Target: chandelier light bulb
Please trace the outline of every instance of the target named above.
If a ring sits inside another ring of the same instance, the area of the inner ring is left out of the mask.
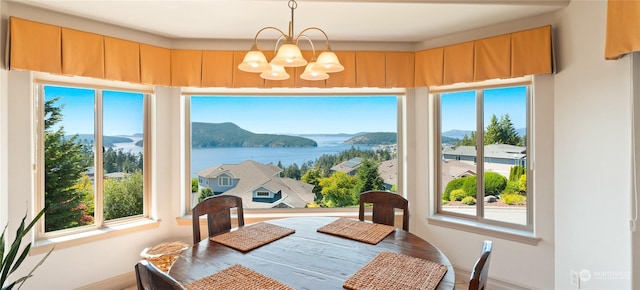
[[[289,0],[288,6],[291,10],[291,19],[289,23],[289,33],[285,34],[282,30],[271,26],[264,27],[257,32],[254,38],[254,43],[251,48],[244,57],[243,62],[238,65],[238,69],[247,72],[260,73],[261,78],[272,80],[282,80],[287,79],[290,77],[283,67],[299,67],[307,65],[304,72],[300,77],[307,80],[323,80],[329,77],[327,73],[343,71],[345,69],[340,63],[336,55],[330,50],[328,36],[323,30],[317,27],[309,27],[302,30],[295,39],[293,36],[293,31],[294,11],[297,7],[297,2],[294,0]],[[325,51],[318,56],[317,63],[314,58],[309,64],[303,57],[300,49],[297,44],[301,37],[306,38],[311,44],[314,56],[315,56],[315,51],[314,45],[310,38],[304,33],[308,31],[317,31],[321,33],[326,41]],[[281,35],[276,44],[276,48],[283,38],[285,43],[277,49],[276,56],[268,63],[265,56],[257,47],[258,37],[263,30],[276,30]]]

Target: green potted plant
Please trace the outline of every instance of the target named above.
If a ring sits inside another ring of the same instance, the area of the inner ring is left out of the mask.
[[[31,243],[27,244],[19,255],[17,254],[20,250],[22,240],[28,233],[35,224],[43,215],[46,209],[46,208],[40,211],[29,224],[25,228],[25,222],[27,215],[24,216],[16,233],[16,236],[7,252],[5,249],[5,233],[7,229],[7,224],[4,228],[1,236],[0,237],[0,256],[2,259],[0,265],[0,286],[2,286],[2,290],[10,290],[19,283],[18,290],[27,279],[33,276],[33,272],[40,266],[53,250],[53,247],[28,274],[12,282],[7,284],[8,276],[17,270],[25,259],[29,252],[31,247]]]

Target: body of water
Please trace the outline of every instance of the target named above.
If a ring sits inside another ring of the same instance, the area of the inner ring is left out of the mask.
[[[374,147],[368,146],[344,144],[342,143],[353,136],[340,136],[315,135],[313,136],[303,136],[317,142],[318,147],[302,148],[248,148],[244,147],[224,148],[193,148],[191,154],[191,172],[194,177],[196,172],[219,164],[236,164],[246,160],[252,160],[266,164],[270,163],[277,164],[281,162],[284,168],[295,163],[299,166],[309,161],[313,162],[322,155],[327,154],[333,155],[343,151],[348,150],[352,147],[363,150],[370,150]]]
[[[327,154],[333,155],[343,151],[348,150],[352,147],[363,150],[372,150],[373,146],[368,146],[344,144],[344,142],[354,135],[305,135],[304,137],[317,141],[318,147],[302,148],[266,148],[262,147],[258,148],[237,147],[229,148],[193,148],[191,154],[191,174],[195,177],[195,173],[203,169],[221,164],[237,164],[246,160],[252,160],[266,164],[270,163],[277,164],[280,162],[286,167],[295,163],[299,166],[309,161],[313,162],[322,155]],[[137,153],[142,152],[142,147],[135,146],[135,142],[141,139],[128,137],[134,139],[134,142],[128,143],[116,143],[114,149],[122,149],[126,152]]]

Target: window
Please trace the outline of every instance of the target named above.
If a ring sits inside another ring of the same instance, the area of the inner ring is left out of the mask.
[[[230,186],[232,185],[231,178],[227,176],[222,176],[224,177],[219,177],[218,182],[220,186]]]
[[[191,206],[210,192],[214,194],[233,194],[243,198],[246,209],[261,208],[351,207],[357,205],[360,192],[373,189],[397,191],[398,170],[397,155],[398,97],[392,95],[356,96],[235,96],[195,95],[188,98],[190,122],[190,178],[207,179],[220,178],[217,187],[207,188],[201,182],[198,191],[190,194]],[[233,176],[223,189],[221,176]],[[259,188],[268,188],[274,193],[262,192]]]
[[[520,229],[530,229],[530,204],[526,200],[531,198],[531,191],[529,186],[527,160],[528,154],[527,147],[529,87],[525,85],[493,88],[484,88],[443,92],[435,95],[439,108],[439,140],[436,145],[438,156],[437,169],[438,167],[437,213]]]
[[[121,221],[126,218],[146,216],[147,184],[145,176],[148,161],[144,158],[148,145],[145,139],[146,101],[148,96],[142,93],[121,90],[101,89],[55,85],[42,83],[37,85],[38,96],[38,174],[42,203],[48,207],[44,220],[44,232],[48,234],[53,232],[66,233],[70,229],[80,229],[87,230],[101,227],[110,222]]]
[[[270,195],[270,193],[265,191],[258,191],[257,193],[256,191],[256,196],[259,197],[269,197]]]

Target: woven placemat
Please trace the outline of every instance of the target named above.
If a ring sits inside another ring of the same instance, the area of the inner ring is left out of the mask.
[[[286,236],[295,232],[295,230],[263,222],[256,224],[240,228],[234,231],[211,237],[210,240],[233,248],[242,251],[248,251]]]
[[[381,252],[372,260],[344,282],[343,287],[356,290],[367,289],[375,290],[378,289],[435,289],[447,271],[447,267],[441,264],[401,254],[389,252]]]
[[[238,264],[232,266],[206,277],[184,285],[186,289],[190,290],[219,289],[240,289],[249,290],[268,289],[272,290],[281,289],[294,289],[276,280],[261,274],[243,266]]]
[[[371,244],[377,244],[388,235],[395,230],[395,227],[387,225],[365,222],[358,220],[347,218],[339,218],[339,219],[316,230],[319,232],[335,235]]]

